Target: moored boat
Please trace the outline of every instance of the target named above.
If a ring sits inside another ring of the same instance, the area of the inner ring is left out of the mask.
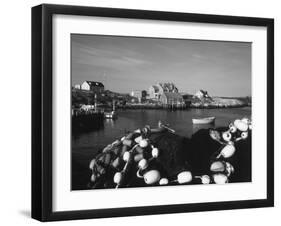
[[[109,112],[104,112],[104,117],[110,119],[116,118],[117,116],[117,115],[116,111],[113,111]]]
[[[213,124],[215,121],[215,117],[206,117],[204,118],[196,118],[192,119],[193,124]]]

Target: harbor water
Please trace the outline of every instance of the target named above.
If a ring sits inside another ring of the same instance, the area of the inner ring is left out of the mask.
[[[159,119],[177,132],[176,133],[182,136],[189,137],[198,130],[203,128],[220,127],[224,127],[236,119],[246,117],[251,117],[251,107],[245,107],[241,108],[232,108],[210,109],[193,109],[172,111],[155,109],[145,110],[138,109],[132,110],[118,110],[118,118],[114,120],[110,119],[106,119],[97,127],[92,130],[85,132],[72,132],[72,162],[73,166],[72,171],[72,189],[86,189],[86,181],[89,179],[87,169],[90,160],[96,156],[97,152],[113,141],[125,135],[128,131],[132,131],[138,128],[142,128],[146,125],[150,125],[152,127],[157,127]],[[210,117],[208,116],[216,116],[215,124],[203,125],[192,125],[192,118]]]

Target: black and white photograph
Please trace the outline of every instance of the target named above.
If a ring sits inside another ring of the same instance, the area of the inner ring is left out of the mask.
[[[210,184],[223,184],[252,181],[252,146],[251,142],[252,120],[252,68],[252,43],[246,42],[139,37],[80,34],[73,33],[71,37],[71,171],[71,190],[110,189],[117,189],[154,186],[176,186],[180,185],[203,186]]]

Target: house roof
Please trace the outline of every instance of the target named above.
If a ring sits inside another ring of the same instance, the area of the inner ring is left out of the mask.
[[[164,91],[165,92],[174,92],[174,91],[178,92],[178,90],[176,86],[172,83],[159,83],[159,87],[160,85]]]
[[[100,87],[104,87],[104,86],[101,82],[91,81],[84,81],[86,82],[90,85],[88,86],[95,86]]]
[[[152,85],[152,87],[156,93],[157,92],[159,91],[159,87],[158,87],[154,85]]]

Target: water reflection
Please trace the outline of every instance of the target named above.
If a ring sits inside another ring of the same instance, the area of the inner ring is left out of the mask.
[[[105,123],[108,125],[110,126],[108,127],[114,128],[116,124],[115,120],[116,122],[116,119],[107,119],[109,118],[105,119]]]

